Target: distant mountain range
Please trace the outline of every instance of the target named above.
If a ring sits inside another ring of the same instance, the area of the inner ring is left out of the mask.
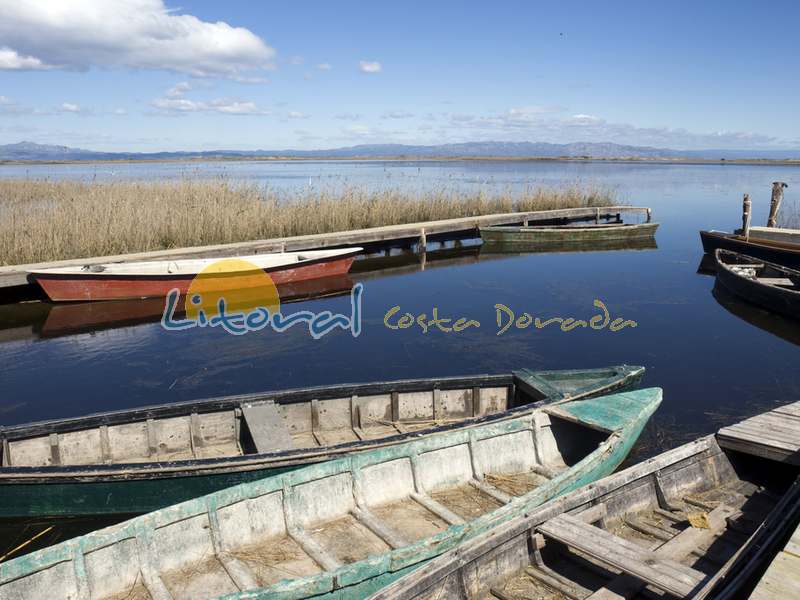
[[[800,159],[800,150],[761,150],[757,151],[716,149],[702,150],[676,150],[652,147],[623,145],[611,143],[575,143],[563,144],[520,142],[474,142],[434,145],[372,144],[317,150],[223,150],[138,153],[130,152],[101,152],[56,145],[45,145],[25,141],[14,144],[0,145],[0,160],[22,161],[142,160],[205,158],[245,158],[252,157],[297,158],[445,158],[468,157],[529,158],[660,159],[696,159],[713,160],[760,159],[777,160]]]

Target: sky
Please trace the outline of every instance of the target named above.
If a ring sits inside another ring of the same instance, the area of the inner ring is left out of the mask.
[[[684,149],[800,149],[800,78],[798,74],[800,6],[799,2],[504,2],[306,2],[127,0],[0,0],[0,144],[28,141],[110,151],[310,149],[381,143],[432,144],[478,141],[603,142]]]

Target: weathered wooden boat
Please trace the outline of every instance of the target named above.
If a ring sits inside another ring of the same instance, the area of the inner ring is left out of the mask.
[[[118,514],[141,513],[297,466],[323,461],[344,454],[400,444],[414,437],[429,436],[456,429],[467,429],[482,423],[506,420],[531,411],[537,405],[602,394],[638,383],[645,368],[626,365],[599,369],[554,371],[519,370],[508,374],[437,378],[315,387],[178,403],[0,428],[2,455],[0,466],[0,517]]]
[[[594,242],[617,241],[628,241],[654,238],[658,224],[649,222],[639,224],[607,223],[554,226],[500,226],[480,227],[480,236],[485,242],[494,243],[534,243],[544,246],[551,244],[575,243],[590,244]]]
[[[772,460],[755,445],[732,447],[733,436],[724,436],[706,436],[577,490],[501,524],[433,560],[372,596],[373,600],[484,599],[568,598],[572,600],[612,600],[661,597],[730,599],[747,597],[748,586],[787,534],[787,526],[800,516],[800,461]],[[797,427],[800,433],[800,403],[788,408]]]
[[[140,298],[140,299],[93,302],[43,303],[48,307],[45,318],[38,328],[38,332],[41,337],[54,337],[79,333],[92,332],[158,321],[162,319],[165,308],[164,298]],[[275,286],[282,305],[312,299],[342,295],[350,293],[354,283],[346,273],[341,275],[279,284]],[[180,319],[185,317],[185,298],[180,298],[173,314],[173,318]],[[236,310],[236,303],[232,302],[228,307]],[[245,308],[253,308],[246,303]]]
[[[722,249],[745,254],[759,259],[773,262],[793,268],[800,268],[800,244],[772,240],[757,237],[752,233],[748,240],[738,233],[730,233],[715,231],[700,231],[701,242],[705,253],[713,255],[717,249]]]
[[[622,461],[661,400],[661,389],[647,389],[541,407],[518,416],[466,429],[457,429],[315,465],[229,488],[151,513],[0,564],[0,597],[35,599],[144,597],[161,600],[200,599],[239,593],[239,598],[304,598],[314,596],[359,599],[462,542],[535,507],[556,496],[610,473]]]
[[[783,266],[753,257],[719,249],[714,253],[717,265],[717,281],[732,293],[745,300],[774,312],[795,318],[800,317],[800,272]]]
[[[348,273],[356,254],[363,250],[359,246],[341,249],[261,254],[249,256],[163,261],[136,262],[50,268],[30,271],[29,279],[38,283],[52,301],[87,301],[163,297],[175,288],[184,296],[196,277],[202,274],[208,284],[213,278],[223,290],[264,285],[260,277],[251,277],[264,271],[275,285]]]

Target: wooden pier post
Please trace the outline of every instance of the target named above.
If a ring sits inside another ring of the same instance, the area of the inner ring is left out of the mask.
[[[748,193],[744,193],[743,204],[742,227],[742,234],[746,240],[749,240],[749,232],[751,221],[751,201]]]
[[[767,227],[777,227],[777,217],[783,197],[783,190],[789,186],[783,182],[773,182],[771,203],[769,216],[767,224]]]

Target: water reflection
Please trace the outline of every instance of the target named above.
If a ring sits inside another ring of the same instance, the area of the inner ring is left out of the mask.
[[[481,255],[502,254],[553,253],[571,253],[592,252],[657,250],[658,248],[655,238],[641,238],[630,240],[600,240],[587,243],[586,241],[567,241],[555,243],[519,242],[485,242],[481,251]]]
[[[765,310],[738,298],[717,282],[712,289],[712,295],[725,310],[751,325],[796,345],[800,345],[800,321],[789,319]]]

